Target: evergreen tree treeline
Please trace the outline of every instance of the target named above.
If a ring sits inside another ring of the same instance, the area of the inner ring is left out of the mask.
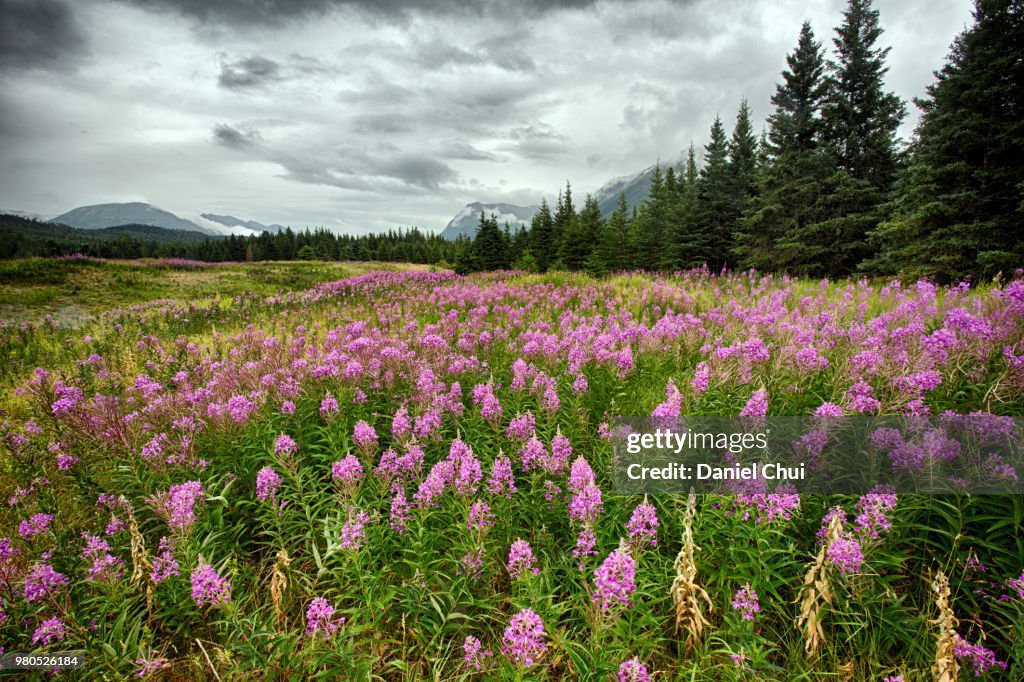
[[[234,235],[220,238],[197,238],[199,233],[185,233],[189,239],[184,241],[179,231],[135,225],[121,233],[111,233],[115,228],[104,230],[85,230],[4,215],[0,223],[0,258],[35,256],[58,256],[76,253],[105,258],[183,258],[208,262],[282,260],[343,260],[451,264],[461,251],[470,248],[472,241],[465,237],[453,242],[432,234],[425,234],[416,228],[391,230],[385,233],[354,236],[334,233],[325,229],[294,231],[290,228],[277,233],[266,232],[249,236]]]

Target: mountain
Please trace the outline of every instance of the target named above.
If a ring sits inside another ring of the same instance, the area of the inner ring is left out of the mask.
[[[473,202],[465,206],[447,225],[440,235],[444,238],[453,241],[462,236],[474,237],[479,224],[481,215],[486,212],[489,216],[492,212],[496,215],[498,224],[502,228],[506,221],[514,232],[520,224],[528,227],[533,217],[539,209],[539,206],[520,206],[502,203],[487,203]]]
[[[220,234],[217,230],[181,218],[172,213],[141,202],[103,204],[79,207],[53,218],[49,222],[63,224],[84,229],[98,229],[126,225],[149,225],[168,229],[194,231],[210,234]]]
[[[46,219],[43,215],[35,213],[17,210],[0,209],[0,214],[7,216],[15,216],[36,221],[43,221]]]
[[[610,181],[597,190],[594,194],[601,210],[602,217],[606,219],[613,213],[618,206],[620,194],[624,192],[627,204],[631,210],[649,195],[651,180],[655,166],[653,165],[633,175],[621,176]],[[684,164],[682,158],[673,165],[677,174],[682,170]],[[661,166],[663,172],[667,169],[668,165],[666,164]]]
[[[249,221],[243,220],[231,215],[221,215],[209,213],[204,213],[200,216],[207,220],[229,227],[241,227],[259,233],[266,232],[275,233],[283,231],[287,228],[278,224],[265,225],[255,221]]]
[[[0,213],[0,258],[39,256],[51,257],[76,253],[87,253],[95,256],[119,258],[136,258],[158,255],[163,244],[195,243],[217,238],[205,233],[138,224],[92,229],[77,228],[54,222],[45,222],[13,214]]]

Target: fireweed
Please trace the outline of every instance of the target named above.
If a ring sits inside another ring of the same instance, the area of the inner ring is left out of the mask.
[[[812,459],[832,418],[855,414],[932,415],[929,426],[906,437],[879,429],[870,444],[885,466],[912,474],[933,458],[961,462],[956,434],[1011,448],[1021,443],[1013,421],[989,420],[981,408],[1019,415],[1024,408],[1024,281],[942,287],[929,282],[812,282],[790,278],[697,270],[668,276],[623,275],[601,282],[581,275],[493,273],[464,278],[445,272],[374,272],[296,292],[185,303],[155,302],[112,312],[81,333],[50,325],[0,325],[1,376],[11,401],[0,414],[5,516],[0,542],[0,639],[24,650],[47,645],[118,651],[103,661],[111,677],[126,678],[165,656],[172,670],[198,660],[225,679],[247,671],[288,669],[360,679],[404,670],[409,677],[449,677],[511,666],[536,677],[580,678],[591,653],[601,674],[641,679],[641,659],[663,676],[716,676],[764,659],[750,646],[738,665],[701,647],[729,636],[724,622],[750,616],[779,668],[835,675],[831,661],[871,660],[851,675],[926,677],[929,666],[1024,675],[1012,632],[1024,594],[1023,558],[1008,534],[968,537],[987,518],[1015,518],[1014,503],[993,495],[949,504],[878,489],[857,499],[818,498],[789,489],[741,488],[731,496],[706,496],[684,514],[670,497],[649,502],[611,494],[609,426],[620,416],[741,415],[752,423],[774,414],[813,415],[816,427],[801,444]],[[963,588],[942,600],[942,647],[915,622],[936,610],[909,580],[968,555],[974,558]],[[666,592],[688,654],[685,664],[657,637]],[[968,463],[999,481],[1017,474],[1011,462],[990,458]],[[290,654],[287,646],[266,650],[251,633],[291,643],[312,627],[315,634]],[[892,623],[893,651],[875,647],[877,622]],[[953,600],[960,615],[979,613],[980,622],[956,633]],[[201,553],[229,565],[232,584],[199,558]],[[338,637],[336,609],[354,615],[347,637]],[[770,574],[772,600],[759,603],[746,581],[765,591]],[[677,566],[671,589],[664,571],[673,556]],[[966,534],[956,555],[954,520]],[[711,603],[726,605],[726,617],[715,616]],[[588,628],[590,616],[610,627]]]

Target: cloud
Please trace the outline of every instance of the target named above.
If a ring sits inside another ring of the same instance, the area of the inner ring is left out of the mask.
[[[258,0],[219,0],[215,2],[208,0],[120,0],[126,3],[153,10],[174,12],[202,22],[216,22],[231,25],[275,25],[288,20],[320,17],[334,10],[349,9],[369,17],[392,18],[405,18],[414,15],[477,17],[489,14],[531,16],[566,9],[581,9],[593,6],[597,0],[524,0],[518,3],[512,3],[501,0]]]
[[[453,168],[428,153],[400,150],[397,146],[384,142],[371,146],[341,145],[333,149],[266,150],[266,158],[278,164],[285,169],[284,177],[295,182],[336,187],[341,189],[402,195],[416,189],[423,193],[432,193],[457,184],[460,176]]]
[[[400,179],[408,184],[434,190],[438,189],[442,183],[453,182],[458,179],[458,174],[446,164],[424,155],[414,154],[404,154],[386,160],[378,166],[378,172],[384,175]]]
[[[451,140],[444,143],[440,146],[439,154],[443,157],[453,159],[476,161],[496,161],[500,160],[498,156],[490,152],[481,150],[470,144],[462,140]]]
[[[548,124],[542,121],[511,129],[507,135],[512,142],[505,145],[506,149],[512,150],[525,159],[538,160],[550,160],[568,154],[573,150],[571,140]]]
[[[0,71],[15,69],[64,67],[68,62],[86,52],[86,38],[69,4],[59,0],[8,0],[0,3]]]
[[[220,145],[237,150],[247,150],[255,147],[262,143],[262,136],[258,130],[252,130],[244,131],[227,124],[218,124],[213,127],[213,137],[215,142]]]
[[[263,86],[282,79],[281,68],[279,63],[271,59],[258,55],[254,55],[247,58],[231,63],[222,62],[218,82],[221,87],[229,89],[249,89]]]
[[[361,134],[393,134],[413,131],[415,122],[407,115],[395,112],[361,114],[352,119],[352,131]]]

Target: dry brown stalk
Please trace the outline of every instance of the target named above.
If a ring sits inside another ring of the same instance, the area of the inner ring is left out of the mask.
[[[827,529],[827,535],[817,556],[807,573],[798,595],[798,601],[800,605],[800,613],[796,626],[802,629],[805,642],[805,653],[809,656],[815,656],[824,640],[824,631],[822,625],[822,613],[826,605],[832,605],[833,593],[827,560],[827,547],[842,535],[842,519],[837,515],[832,518]]]
[[[939,612],[938,616],[932,623],[939,626],[939,632],[937,636],[936,657],[932,669],[933,679],[937,682],[954,682],[958,679],[959,665],[953,653],[957,638],[955,629],[958,623],[950,603],[950,588],[948,578],[940,570],[936,575],[931,587],[935,595],[934,599]]]
[[[285,549],[281,548],[278,553],[271,578],[270,591],[273,606],[276,620],[279,625],[284,625],[285,621],[285,614],[282,605],[284,596],[284,592],[287,587],[287,579],[285,575],[284,570],[290,565],[291,561]]]
[[[670,590],[675,606],[675,628],[677,635],[681,630],[687,633],[686,646],[689,650],[698,642],[705,626],[709,624],[702,611],[705,604],[709,613],[714,609],[708,593],[697,583],[697,569],[694,557],[696,547],[693,539],[692,524],[695,515],[696,497],[695,493],[691,491],[684,518],[683,540],[682,547],[675,560],[676,575]]]
[[[148,557],[144,539],[139,529],[132,506],[126,505],[130,535],[130,551],[133,567],[132,574],[130,580],[133,585],[138,586],[152,567]]]

